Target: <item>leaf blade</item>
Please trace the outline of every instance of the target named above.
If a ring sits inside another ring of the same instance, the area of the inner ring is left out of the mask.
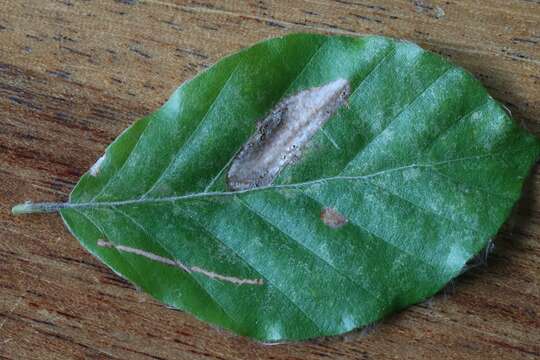
[[[85,174],[71,195],[72,207],[60,211],[67,226],[86,248],[117,272],[165,303],[187,311],[208,322],[264,341],[291,340],[337,334],[377,321],[385,315],[429,297],[445,285],[494,236],[518,198],[526,175],[540,153],[539,141],[516,126],[473,76],[415,45],[379,37],[355,38],[300,34],[267,41],[228,57],[178,89],[161,109],[133,125],[110,145],[97,175]],[[229,193],[224,178],[234,156],[256,128],[256,122],[284,98],[340,78],[349,80],[352,90],[348,107],[341,108],[314,137],[298,162],[284,169],[271,186]],[[134,254],[97,245],[102,238],[117,246],[135,248],[185,266],[187,271]],[[344,216],[345,224],[333,230],[320,219],[323,209],[333,209]],[[204,273],[233,279],[264,279],[263,286],[233,285]],[[203,271],[188,272],[193,267]]]

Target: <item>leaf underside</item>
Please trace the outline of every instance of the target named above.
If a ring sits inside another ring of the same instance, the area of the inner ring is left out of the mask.
[[[466,263],[495,235],[519,197],[524,180],[540,151],[538,140],[519,128],[470,73],[411,43],[380,37],[360,38],[306,34],[295,34],[265,41],[226,58],[177,89],[163,107],[129,127],[108,148],[99,163],[82,177],[70,197],[70,203],[84,205],[60,210],[65,223],[84,247],[115,271],[166,304],[189,312],[201,319],[243,335],[266,341],[295,340],[342,333],[375,322],[388,314],[432,296],[460,272]],[[347,105],[340,107],[314,136],[296,161],[282,170],[270,185],[233,193],[225,180],[232,161],[257,128],[258,124],[281,100],[307,89],[322,86],[338,79],[346,79],[351,86]],[[337,226],[329,226],[326,213],[338,218]],[[257,279],[252,284],[225,280]]]

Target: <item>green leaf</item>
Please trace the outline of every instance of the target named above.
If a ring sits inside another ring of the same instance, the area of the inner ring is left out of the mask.
[[[13,209],[16,213],[59,209],[67,226],[85,248],[125,278],[163,302],[223,328],[264,341],[293,340],[338,334],[378,321],[384,316],[430,297],[464,269],[465,264],[497,233],[520,195],[523,183],[540,150],[539,140],[519,128],[470,73],[411,43],[380,37],[351,37],[295,34],[262,42],[224,59],[177,89],[163,107],[132,125],[113,142],[93,168],[83,176],[71,194],[69,203],[59,205],[25,204]]]

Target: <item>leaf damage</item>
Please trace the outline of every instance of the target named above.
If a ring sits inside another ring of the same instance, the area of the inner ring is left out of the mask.
[[[248,140],[232,163],[227,176],[227,181],[229,188],[235,191],[270,185],[282,169],[301,157],[301,152],[314,135],[335,113],[340,107],[346,103],[350,94],[350,86],[348,81],[344,79],[338,79],[324,85],[302,91],[279,102],[258,125],[255,134]]]
[[[204,275],[211,279],[231,283],[238,285],[264,285],[264,279],[250,279],[240,278],[232,276],[228,276],[216,273],[196,266],[188,266],[179,261],[160,256],[156,254],[140,249],[122,245],[117,245],[103,239],[99,239],[97,242],[98,246],[106,248],[112,248],[122,252],[134,254],[160,263],[178,268],[188,273],[199,273]]]
[[[320,216],[320,218],[324,224],[334,229],[337,229],[343,226],[348,222],[347,218],[336,210],[332,208],[325,208],[321,211]]]
[[[19,204],[12,209],[13,215],[58,211],[71,232],[85,247],[114,270],[167,305],[185,311],[216,325],[261,341],[298,340],[343,333],[378,321],[384,316],[428,298],[459,274],[477,263],[470,259],[494,236],[519,197],[524,180],[540,153],[540,142],[520,129],[470,74],[411,43],[378,37],[354,38],[302,34],[270,40],[269,46],[257,46],[232,56],[181,87],[164,106],[123,133],[80,181],[67,202]],[[257,113],[258,123],[257,128],[246,128],[246,116]],[[242,138],[230,139],[238,129],[244,129]],[[122,213],[127,219],[111,217],[110,211]],[[294,89],[277,98],[292,82]]]
[[[98,176],[100,172],[101,168],[102,165],[106,158],[106,155],[104,155],[100,157],[89,170],[90,175],[94,177]]]

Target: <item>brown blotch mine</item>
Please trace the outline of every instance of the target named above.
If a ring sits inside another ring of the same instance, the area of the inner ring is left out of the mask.
[[[346,79],[337,79],[319,87],[307,89],[285,99],[276,105],[269,114],[258,124],[256,132],[246,143],[233,161],[227,176],[228,187],[234,191],[243,190],[270,185],[278,175],[282,169],[300,158],[302,150],[313,136],[340,107],[346,103],[350,93],[350,85]]]
[[[320,212],[320,217],[324,224],[334,229],[340,228],[348,222],[344,215],[343,215],[334,209],[332,208],[325,208]]]

